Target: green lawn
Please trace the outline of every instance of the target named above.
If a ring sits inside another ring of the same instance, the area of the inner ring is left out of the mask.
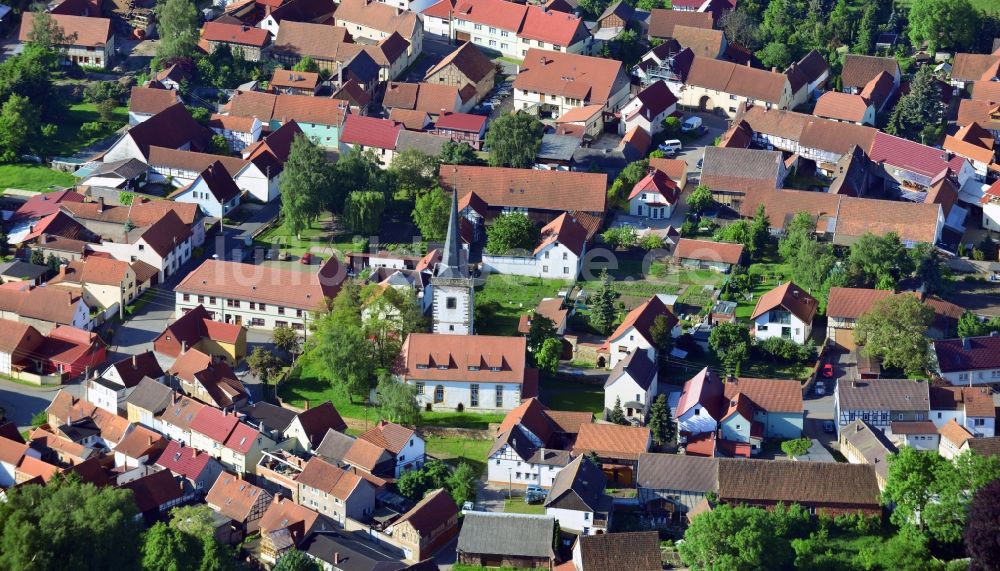
[[[301,408],[307,399],[312,407],[330,400],[343,418],[362,419],[375,423],[380,417],[378,408],[366,405],[357,398],[350,399],[332,383],[322,363],[307,353],[300,358],[299,363],[279,389],[279,395],[284,401]],[[435,411],[422,413],[421,422],[430,426],[453,427],[486,430],[490,424],[502,421],[504,415],[500,413],[484,413],[480,414],[468,412]]]
[[[751,299],[740,299],[735,314],[737,319],[749,319],[760,296],[769,291],[781,283],[788,280],[791,270],[788,264],[776,263],[754,263],[748,269],[748,273],[756,279]]]
[[[548,407],[555,410],[581,411],[590,412],[599,415],[603,413],[604,405],[604,399],[603,386],[599,384],[588,384],[559,379],[547,379],[540,382],[540,396],[543,403]]]
[[[335,234],[329,229],[333,219],[332,213],[325,212],[298,236],[293,233],[283,224],[276,225],[264,232],[255,240],[255,244],[269,248],[274,247],[287,251],[296,256],[300,256],[314,246],[331,247],[341,253],[360,250],[359,246],[354,244],[353,236],[344,234]]]
[[[445,438],[432,436],[427,436],[426,441],[426,450],[427,454],[454,464],[464,461],[470,464],[480,473],[484,470],[488,452],[493,444],[492,440],[477,440],[454,437]]]
[[[117,129],[128,122],[128,108],[123,106],[116,107],[110,121],[102,120],[94,103],[78,103],[70,106],[65,117],[57,123],[57,134],[48,141],[46,152],[54,156],[68,156],[111,135]],[[102,123],[105,128],[100,132],[91,134],[85,133],[81,130],[82,124],[91,122]]]
[[[477,334],[513,336],[517,334],[517,327],[520,316],[533,310],[541,299],[555,297],[561,289],[570,287],[570,283],[559,280],[550,280],[528,277],[492,274],[488,276],[485,284],[475,291],[476,306],[483,309],[488,304],[494,311],[489,317],[476,323]]]
[[[543,504],[528,504],[522,498],[505,499],[504,512],[509,513],[540,515],[545,515],[545,509]]]
[[[42,165],[22,164],[0,165],[0,191],[7,188],[12,188],[43,192],[51,190],[49,186],[72,187],[76,180],[71,174],[53,170]]]

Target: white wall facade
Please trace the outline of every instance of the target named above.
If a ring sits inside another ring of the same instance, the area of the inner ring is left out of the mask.
[[[952,385],[961,386],[991,384],[1000,382],[1000,368],[994,369],[947,372],[942,372],[941,376]]]
[[[651,360],[655,360],[655,352],[649,341],[634,327],[631,327],[618,337],[613,339],[609,338],[608,343],[610,357],[608,367],[612,369],[622,360],[636,350],[646,350]]]
[[[203,179],[199,177],[192,185],[180,194],[175,195],[173,199],[177,202],[197,204],[204,215],[211,217],[220,218],[224,217],[239,204],[241,196],[237,195],[224,203],[218,200],[209,189]]]
[[[799,344],[804,344],[809,338],[811,334],[811,323],[807,324],[790,312],[779,308],[775,308],[757,317],[754,321],[754,335],[757,340],[763,340],[776,337],[783,337],[791,340]],[[784,316],[788,316],[787,323],[783,322]]]
[[[425,442],[420,436],[413,434],[405,447],[398,453],[396,458],[395,477],[398,479],[403,472],[421,468],[424,462],[425,454]]]
[[[468,335],[473,333],[474,325],[474,293],[471,287],[471,281],[469,286],[445,284],[438,280],[432,280],[432,304],[433,332],[443,334]]]
[[[517,383],[503,383],[452,381],[415,381],[411,379],[407,379],[406,383],[415,385],[417,389],[417,400],[422,408],[427,404],[431,404],[433,410],[451,411],[456,410],[460,403],[467,412],[483,412],[508,411],[518,406],[521,401],[521,385]],[[473,385],[478,385],[478,403],[474,407],[472,401]]]
[[[285,326],[301,333],[305,330],[306,325],[311,319],[311,311],[301,308],[253,302],[238,299],[190,294],[175,290],[175,317],[181,317],[186,311],[203,304],[213,319],[227,323],[239,323],[251,329],[272,330],[276,327]]]
[[[554,517],[559,523],[560,529],[578,532],[584,535],[596,535],[596,530],[593,525],[593,512],[553,508],[545,508],[545,516]]]
[[[665,200],[658,193],[648,192],[644,192],[629,201],[629,214],[633,216],[639,216],[651,219],[666,219],[672,216],[675,204],[666,204],[654,206],[649,203],[654,199],[658,199],[657,205],[660,200]]]
[[[487,477],[488,481],[497,485],[506,485],[522,487],[529,485],[537,485],[545,489],[550,489],[555,478],[561,468],[557,466],[530,463],[516,455],[510,446],[505,445],[487,460]]]
[[[93,250],[108,253],[115,259],[131,263],[138,260],[148,263],[159,270],[159,277],[161,281],[173,274],[182,265],[190,259],[192,251],[192,237],[188,238],[180,243],[163,258],[142,238],[131,244],[127,243],[105,242],[92,245]]]
[[[694,435],[704,433],[713,432],[717,429],[718,421],[712,417],[708,411],[700,405],[696,405],[677,419],[680,432],[687,432]]]
[[[642,389],[631,376],[625,373],[604,390],[604,407],[610,411],[614,408],[616,401],[620,401],[624,410],[627,402],[634,402],[642,404],[643,408],[632,416],[646,417],[652,400],[658,392],[658,380],[655,376],[651,383],[648,391]]]

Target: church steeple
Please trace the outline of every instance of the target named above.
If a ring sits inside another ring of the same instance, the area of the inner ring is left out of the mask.
[[[446,237],[442,259],[438,267],[437,277],[452,278],[467,278],[467,269],[465,264],[462,260],[462,246],[459,234],[459,217],[457,205],[457,191],[452,193],[451,208]]]

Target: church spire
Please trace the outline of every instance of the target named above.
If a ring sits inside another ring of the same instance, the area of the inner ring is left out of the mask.
[[[451,208],[443,255],[438,272],[438,277],[449,277],[454,278],[465,277],[466,273],[462,266],[464,265],[461,258],[462,248],[459,232],[459,217],[457,203],[457,189],[452,195]]]

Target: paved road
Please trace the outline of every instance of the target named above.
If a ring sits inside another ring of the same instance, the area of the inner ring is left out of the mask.
[[[728,127],[728,120],[713,114],[697,112],[687,114],[701,117],[706,131],[701,137],[689,144],[685,145],[675,158],[686,160],[688,166],[689,178],[696,176],[700,178],[701,169],[697,165],[698,161],[703,158],[705,147],[713,144],[716,137],[720,136]]]

